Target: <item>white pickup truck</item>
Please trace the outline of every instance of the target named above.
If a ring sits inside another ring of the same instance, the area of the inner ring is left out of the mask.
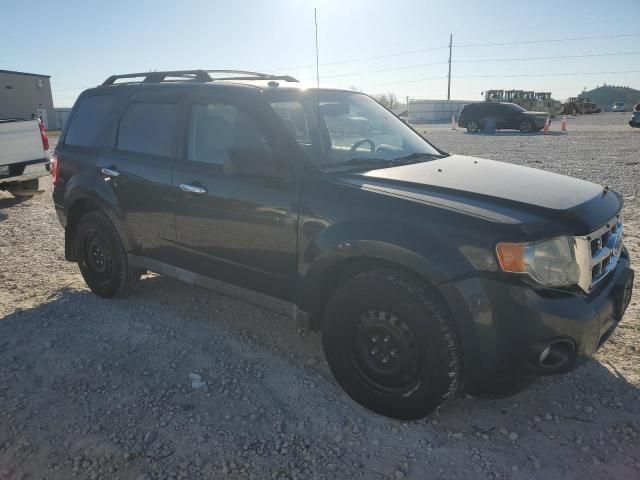
[[[0,190],[5,190],[17,196],[32,196],[39,193],[39,177],[49,175],[49,143],[42,123],[38,120],[0,119]]]

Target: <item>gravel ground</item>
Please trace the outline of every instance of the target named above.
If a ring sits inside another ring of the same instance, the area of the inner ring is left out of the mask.
[[[640,304],[637,292],[617,334],[593,360],[569,375],[545,378],[523,393],[502,401],[457,397],[427,419],[404,423],[374,415],[352,402],[333,381],[324,359],[319,336],[296,328],[292,321],[252,306],[158,276],[148,275],[131,298],[115,301],[101,300],[86,289],[75,265],[63,261],[63,235],[52,206],[50,180],[45,179],[45,195],[21,203],[0,192],[0,451],[0,479],[95,479],[256,478],[293,479],[324,478],[579,479],[628,479],[640,477]],[[443,126],[419,126],[435,144],[451,152],[476,155],[565,173],[612,186],[625,197],[626,242],[639,270],[640,246],[640,130],[631,131],[625,123],[627,115],[603,114],[569,120],[569,134],[527,135],[505,132],[494,136],[472,135]]]

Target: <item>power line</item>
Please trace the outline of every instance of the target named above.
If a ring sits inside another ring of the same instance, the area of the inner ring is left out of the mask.
[[[537,40],[512,42],[490,43],[486,43],[464,44],[454,45],[454,47],[459,48],[481,47],[490,46],[505,46],[531,44],[539,44],[559,42],[573,41],[612,38],[620,38],[640,36],[640,33],[630,33],[628,34],[616,34],[592,36],[572,37],[568,37],[556,39]]]
[[[616,34],[576,37],[569,37],[553,39],[507,42],[464,44],[453,45],[453,48],[464,48],[494,46],[503,46],[533,44],[540,44],[560,42],[598,39],[636,37],[640,35],[640,33],[630,33],[626,34]],[[334,65],[355,63],[361,61],[374,60],[434,51],[445,50],[449,48],[448,44],[443,46],[412,50],[402,51],[386,54],[355,59],[323,63],[319,66],[330,66]],[[290,67],[264,68],[267,70],[284,71],[315,68],[315,64]]]
[[[505,59],[479,59],[475,60],[471,59],[459,60],[454,60],[453,63],[481,63],[521,61],[547,60],[556,59],[586,58],[591,57],[615,56],[628,55],[636,55],[640,54],[640,51],[634,51],[632,52],[617,52],[593,54],[569,55],[559,56],[537,57],[503,58]]]
[[[533,61],[559,59],[582,58],[627,55],[640,55],[640,51],[632,52],[621,52],[593,54],[571,55],[540,57],[532,57],[497,59],[478,59],[452,60],[452,63],[483,63],[502,62],[525,61]],[[322,78],[337,78],[362,75],[367,74],[403,70],[430,66],[447,64],[447,61],[407,65],[380,69],[368,70],[366,73],[361,71],[348,73],[327,75],[323,75]],[[309,77],[302,80],[310,80],[315,79],[315,77]]]
[[[640,73],[640,70],[626,70],[624,71],[610,71],[588,72],[562,72],[556,73],[534,74],[526,74],[504,75],[472,75],[458,76],[454,78],[504,78],[527,77],[544,77],[563,76],[586,75],[616,74]]]
[[[375,84],[372,86],[382,86],[400,84],[407,83],[411,83],[423,81],[437,80],[441,79],[445,79],[449,78],[445,74],[445,76],[428,77],[426,78],[414,79],[405,81],[401,81],[381,83]],[[459,77],[455,77],[453,78],[457,78]]]
[[[423,64],[402,66],[397,67],[393,67],[381,69],[369,70],[365,73],[375,73],[393,71],[422,67],[429,66],[447,64],[447,61],[442,61],[440,62],[435,62]],[[366,72],[358,71],[360,72],[354,72],[343,74],[327,75],[323,75],[322,78],[326,79],[361,75]],[[316,77],[308,77],[301,80],[311,80]]]
[[[640,70],[627,70],[623,71],[610,71],[588,72],[563,72],[539,74],[525,74],[503,75],[464,75],[451,77],[455,79],[458,78],[505,78],[528,77],[546,77],[563,76],[586,75],[620,74],[635,73],[640,73]],[[403,81],[382,83],[373,85],[374,86],[380,86],[400,84],[413,83],[424,81],[443,79],[447,79],[447,76],[441,76],[437,77],[433,77],[414,79]]]
[[[441,50],[449,48],[448,44],[447,46],[436,47],[414,50],[398,52],[375,56],[365,57],[356,59],[339,61],[325,63],[321,63],[320,66],[329,66],[343,64],[350,64],[365,61],[408,55],[419,53],[423,53]],[[309,65],[290,67],[266,68],[263,70],[286,71],[315,68],[315,64]]]

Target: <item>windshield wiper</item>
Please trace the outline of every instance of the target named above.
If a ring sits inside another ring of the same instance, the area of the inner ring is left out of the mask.
[[[376,158],[356,157],[345,161],[328,163],[322,166],[323,169],[332,169],[346,167],[353,169],[353,167],[361,167],[365,169],[371,169],[388,167],[395,165],[394,160],[388,159]]]
[[[393,161],[394,165],[402,165],[406,164],[415,163],[428,160],[444,158],[446,155],[427,153],[413,153],[408,155],[394,158]]]
[[[412,154],[391,159],[374,158],[360,157],[352,158],[346,161],[329,163],[322,166],[323,169],[332,169],[347,168],[352,171],[355,167],[359,169],[373,169],[386,168],[420,162],[435,159],[443,158],[446,155],[426,153],[412,153]]]

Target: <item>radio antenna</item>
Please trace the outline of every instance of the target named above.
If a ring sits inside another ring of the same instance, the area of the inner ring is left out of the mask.
[[[316,150],[317,154],[317,164],[320,165],[320,141],[321,137],[320,132],[320,121],[321,117],[320,112],[320,86],[319,63],[318,34],[317,9],[318,8],[314,8],[315,41],[316,65],[316,80],[317,88],[316,95],[317,105],[316,103],[317,111],[317,146]]]
[[[319,65],[319,61],[318,38],[318,31],[317,14],[317,10],[318,9],[314,8],[314,15],[315,33],[315,37],[316,69],[316,73],[317,87],[319,90],[320,86]]]

